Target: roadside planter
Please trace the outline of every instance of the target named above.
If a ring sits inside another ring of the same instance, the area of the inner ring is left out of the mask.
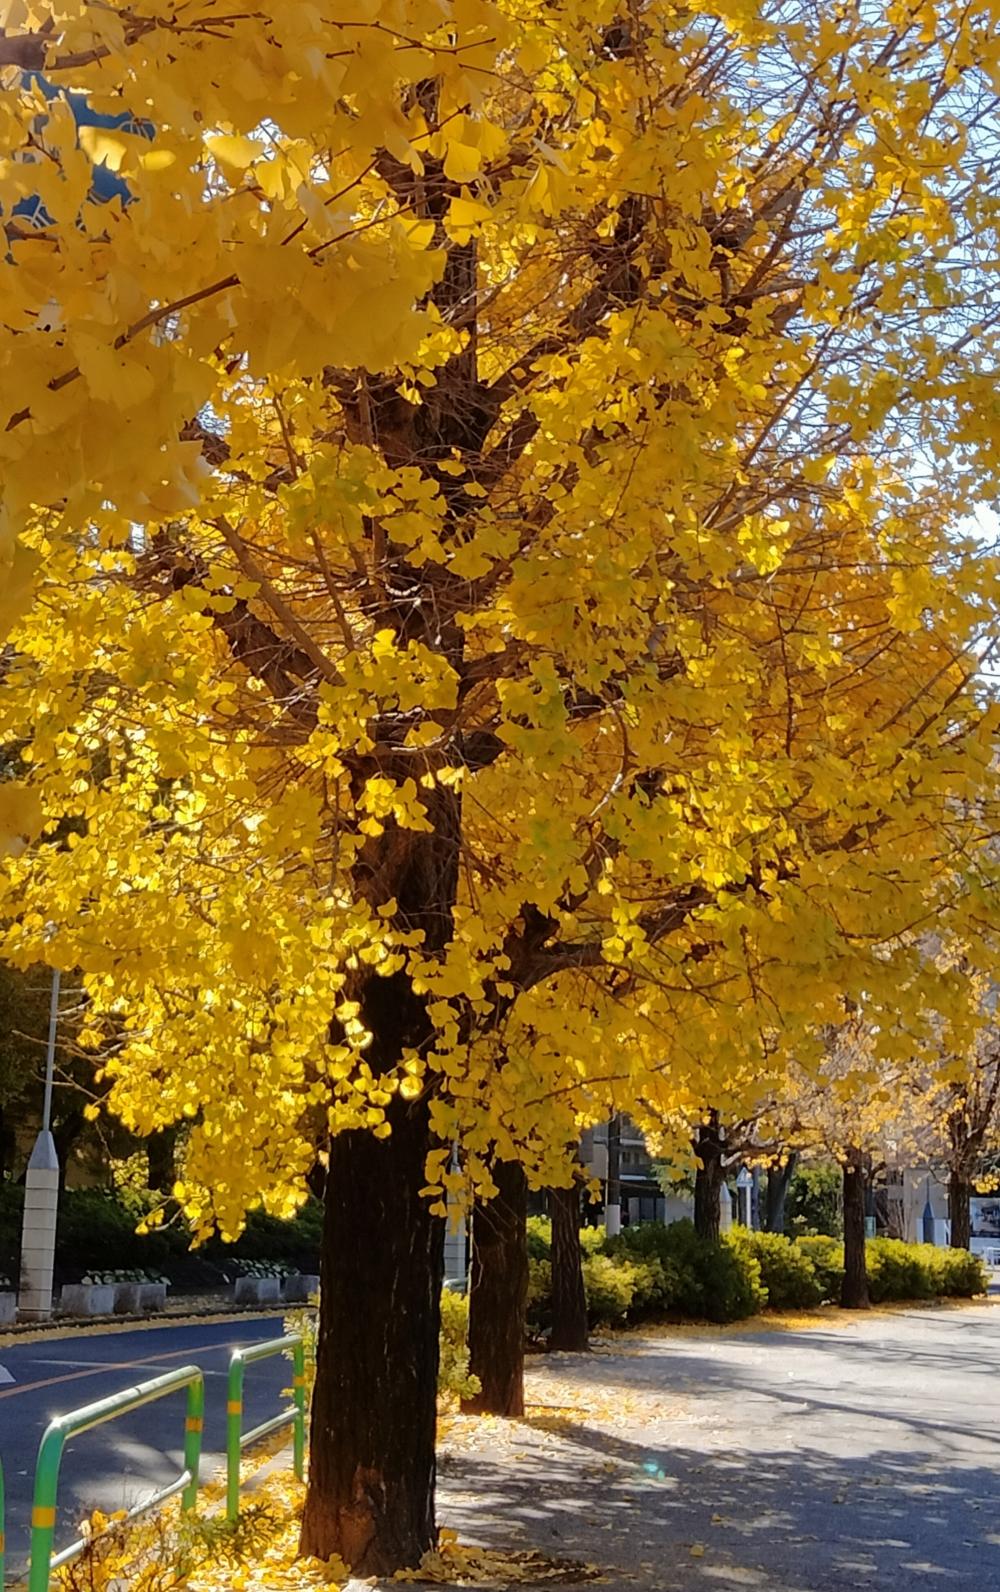
[[[287,1273],[287,1268],[279,1262],[249,1260],[236,1262],[238,1274],[235,1280],[234,1302],[239,1305],[260,1305],[280,1303],[282,1298],[282,1283]]]
[[[295,1273],[287,1276],[284,1281],[283,1297],[286,1302],[293,1303],[307,1303],[319,1292],[320,1282],[319,1276],[314,1274],[301,1274]]]
[[[253,1305],[280,1302],[280,1292],[281,1278],[273,1276],[241,1276],[235,1280],[235,1303]]]
[[[143,1284],[135,1282],[120,1282],[115,1285],[115,1303],[114,1308],[116,1314],[138,1314],[142,1308],[141,1297]]]
[[[81,1317],[109,1315],[115,1311],[116,1285],[84,1280],[80,1284],[63,1284],[60,1297],[60,1314]]]
[[[162,1309],[165,1303],[167,1282],[153,1273],[138,1269],[118,1269],[89,1274],[79,1285],[65,1285],[62,1291],[61,1313],[88,1316],[109,1314],[132,1315]]]
[[[114,1285],[116,1290],[115,1312],[119,1314],[135,1314],[163,1309],[166,1297],[166,1280],[152,1273],[137,1269],[103,1273],[100,1280]]]

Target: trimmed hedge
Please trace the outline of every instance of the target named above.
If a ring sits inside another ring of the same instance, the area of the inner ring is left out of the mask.
[[[815,1308],[827,1297],[809,1255],[803,1253],[796,1243],[777,1233],[756,1232],[736,1227],[725,1241],[738,1255],[754,1257],[759,1267],[761,1279],[770,1307],[776,1309]]]
[[[611,1240],[599,1229],[583,1230],[583,1272],[591,1324],[618,1326],[656,1317],[684,1317],[726,1322],[747,1318],[765,1308],[784,1309],[812,1308],[838,1300],[843,1273],[843,1245],[828,1237],[794,1239],[735,1227],[717,1244],[703,1243],[688,1220],[665,1225],[650,1223],[630,1227]],[[873,1302],[952,1296],[970,1297],[987,1289],[981,1260],[967,1252],[875,1238],[867,1244],[870,1291]],[[550,1313],[550,1225],[540,1217],[529,1221],[529,1328],[538,1334],[548,1329]]]

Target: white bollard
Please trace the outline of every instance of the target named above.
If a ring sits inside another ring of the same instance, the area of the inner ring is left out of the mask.
[[[51,1316],[54,1255],[59,1189],[59,1172],[57,1152],[51,1132],[43,1130],[37,1137],[26,1172],[22,1236],[21,1266],[18,1313],[24,1320],[41,1320]]]

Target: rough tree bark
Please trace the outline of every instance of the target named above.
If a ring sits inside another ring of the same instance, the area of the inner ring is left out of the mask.
[[[491,1167],[498,1194],[490,1201],[477,1201],[473,1210],[469,1330],[470,1371],[480,1379],[480,1392],[462,1402],[467,1413],[486,1413],[506,1417],[522,1416],[524,1412],[524,1352],[528,1273],[526,1229],[527,1211],[527,1181],[522,1165],[504,1160]]]
[[[841,1294],[841,1307],[847,1309],[868,1309],[870,1305],[866,1259],[865,1206],[867,1179],[866,1159],[861,1152],[851,1150],[843,1166],[844,1272]]]
[[[176,1151],[179,1129],[176,1125],[157,1130],[148,1136],[146,1143],[148,1166],[147,1184],[150,1190],[170,1195],[176,1181]]]
[[[552,1276],[552,1323],[549,1344],[552,1349],[582,1352],[589,1348],[586,1298],[583,1279],[580,1239],[580,1194],[578,1182],[568,1188],[551,1188],[549,1192],[552,1227],[551,1268]]]
[[[414,1565],[437,1543],[434,1507],[436,1411],[444,1226],[423,1196],[426,1154],[433,1144],[427,1100],[407,1101],[396,1095],[385,1111],[392,1132],[383,1139],[366,1130],[346,1131],[332,1138],[326,1183],[316,1381],[313,1396],[309,1478],[300,1541],[301,1553],[323,1559],[339,1556],[359,1576],[383,1576]],[[390,886],[397,900],[396,923],[422,931],[428,950],[440,949],[450,939],[457,875],[460,798],[442,790],[425,803],[433,833],[392,841]],[[424,997],[414,991],[407,972],[382,978],[369,975],[356,992],[362,1021],[372,1037],[365,1058],[375,1077],[397,1068],[404,1052],[428,1046],[434,1033]]]
[[[953,1168],[949,1174],[948,1195],[948,1205],[950,1224],[950,1247],[968,1250],[971,1246],[971,1182],[963,1172]]]
[[[52,1135],[56,1146],[59,1168],[59,1184],[61,1192],[65,1189],[67,1175],[73,1150],[87,1125],[86,1119],[82,1109],[71,1109],[52,1125]]]
[[[766,1231],[783,1234],[785,1229],[785,1209],[787,1196],[798,1158],[797,1152],[792,1152],[785,1160],[772,1162],[767,1169],[765,1224]]]
[[[718,1111],[709,1112],[708,1120],[699,1127],[693,1146],[699,1163],[695,1174],[694,1207],[694,1223],[697,1235],[707,1242],[718,1242],[720,1237],[720,1197],[724,1171],[723,1162],[723,1144],[720,1129]]]

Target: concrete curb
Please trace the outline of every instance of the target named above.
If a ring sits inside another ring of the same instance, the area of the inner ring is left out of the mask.
[[[173,1312],[167,1311],[144,1316],[124,1316],[117,1314],[99,1317],[63,1318],[47,1323],[19,1323],[5,1328],[0,1334],[0,1347],[12,1346],[19,1341],[42,1341],[100,1333],[101,1335],[192,1324],[198,1322],[222,1322],[264,1318],[283,1317],[288,1306],[248,1306],[241,1308],[230,1305],[223,1309],[204,1308]],[[309,1308],[297,1304],[294,1309]]]

